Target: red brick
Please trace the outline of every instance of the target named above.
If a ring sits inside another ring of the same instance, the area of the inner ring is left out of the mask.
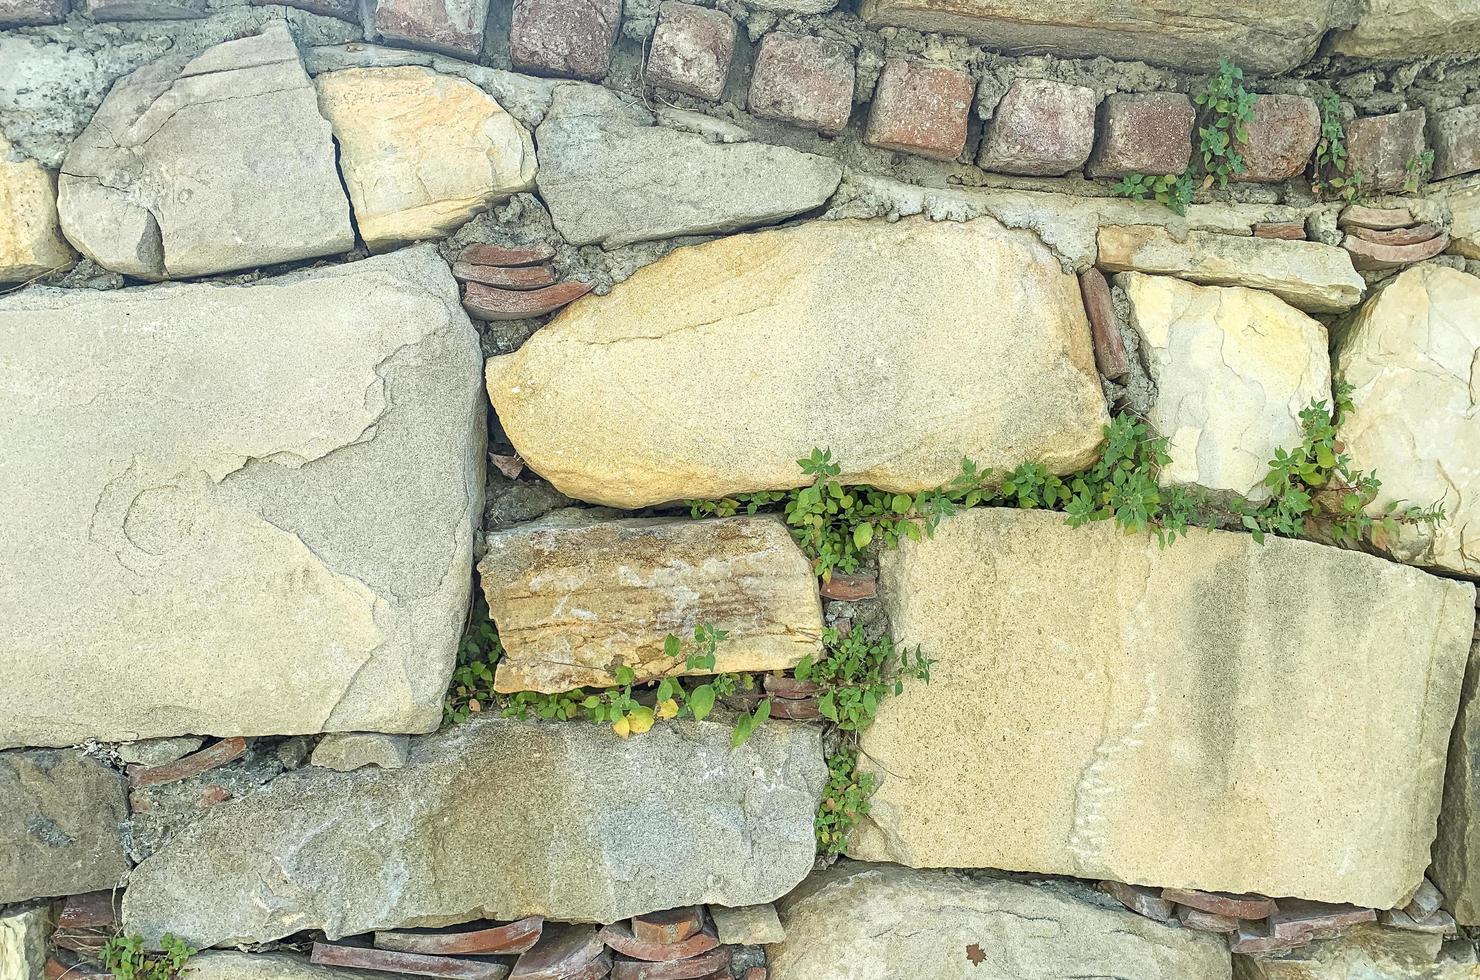
[[[756,58],[748,98],[749,110],[757,116],[775,119],[827,133],[840,133],[847,124],[851,111],[855,77],[854,59],[851,50],[841,44],[810,36],[773,32],[762,38]]]
[[[503,925],[473,930],[454,930],[382,931],[375,934],[375,947],[389,950],[430,955],[513,954],[526,952],[536,944],[542,934],[544,919],[540,916],[532,916]]]
[[[668,944],[644,942],[636,938],[626,925],[618,923],[601,928],[599,935],[601,941],[617,952],[631,958],[649,961],[664,961],[685,959],[711,951],[718,946],[718,939],[712,931],[706,930],[696,933],[677,943]]]
[[[383,39],[413,47],[437,51],[461,58],[476,59],[482,48],[488,0],[376,0],[373,26]]]
[[[1413,224],[1415,219],[1406,207],[1390,208],[1376,208],[1359,205],[1350,205],[1342,211],[1338,221],[1339,226],[1345,229],[1354,228],[1364,228],[1376,230],[1389,230],[1403,228]]]
[[[556,278],[552,267],[548,265],[509,267],[475,265],[463,262],[456,262],[452,269],[454,277],[465,282],[477,282],[496,287],[519,290],[535,289],[555,284]]]
[[[475,283],[466,283],[464,291],[463,306],[470,314],[483,320],[496,321],[522,319],[550,313],[587,294],[592,288],[591,284],[570,280],[553,286],[526,291],[506,290]]]
[[[733,57],[736,38],[736,23],[724,12],[669,0],[660,6],[658,23],[651,40],[645,73],[647,81],[655,85],[716,102],[722,97]]]
[[[1117,93],[1107,97],[1101,105],[1099,139],[1086,168],[1090,177],[1119,177],[1133,172],[1149,175],[1181,174],[1191,159],[1194,113],[1191,101],[1184,95],[1176,93],[1156,93],[1134,94]]]
[[[1091,267],[1079,275],[1082,298],[1091,329],[1097,367],[1101,375],[1113,381],[1123,378],[1130,370],[1122,336],[1118,328],[1110,289],[1106,279],[1099,269]]]
[[[1423,242],[1409,245],[1385,245],[1363,239],[1352,234],[1348,234],[1341,245],[1351,254],[1353,265],[1357,270],[1367,270],[1394,269],[1438,256],[1448,246],[1450,239],[1447,233]]]
[[[102,890],[68,897],[64,900],[57,922],[57,928],[64,929],[108,928],[117,922],[117,910],[114,893],[108,890]]]
[[[54,24],[62,22],[67,16],[67,0],[0,0],[0,28],[24,26]]]
[[[128,767],[128,776],[133,786],[143,787],[165,784],[185,779],[219,767],[242,756],[246,749],[245,739],[239,736],[224,739],[174,762],[155,767],[133,766]]]
[[[1319,136],[1320,120],[1318,108],[1313,100],[1302,95],[1259,95],[1253,106],[1253,117],[1247,126],[1248,142],[1239,148],[1244,161],[1245,171],[1233,179],[1246,182],[1279,182],[1299,176],[1306,170]]]
[[[1241,923],[1237,931],[1230,936],[1230,948],[1232,952],[1242,954],[1272,953],[1294,949],[1307,944],[1313,937],[1308,934],[1286,937],[1275,937],[1266,923],[1261,922],[1249,923]]]
[[[1413,245],[1432,240],[1441,234],[1441,230],[1435,225],[1426,223],[1410,227],[1385,230],[1380,230],[1358,227],[1351,228],[1349,234],[1360,239],[1382,245],[1394,246]]]
[[[1269,917],[1268,922],[1272,935],[1278,938],[1294,938],[1348,927],[1377,920],[1375,910],[1350,905],[1330,904],[1298,899],[1281,899],[1277,901],[1277,910]]]
[[[666,961],[644,961],[617,956],[613,962],[611,975],[614,980],[697,980],[716,974],[728,977],[731,954],[730,947],[722,946],[708,952],[686,959]]]
[[[590,969],[593,964],[603,966],[603,973],[610,968],[610,958],[606,956],[603,944],[594,926],[574,924],[547,924],[541,937],[531,949],[519,956],[510,975],[511,980],[565,980]]]
[[[1177,919],[1180,925],[1186,928],[1200,931],[1218,933],[1234,933],[1239,927],[1239,921],[1236,917],[1218,914],[1180,905],[1177,910]]]
[[[766,674],[763,678],[763,685],[766,692],[781,698],[790,699],[800,699],[819,694],[821,690],[817,684],[807,681],[800,681],[792,677],[780,676],[772,674]]]
[[[1433,179],[1440,179],[1480,170],[1480,105],[1466,105],[1435,113],[1429,118],[1428,137],[1434,151]]]
[[[458,262],[474,265],[507,267],[529,265],[544,262],[554,257],[556,251],[553,246],[543,243],[510,247],[479,243],[467,246],[458,257]]]
[[[510,39],[510,56],[515,68],[532,74],[576,78],[598,81],[606,77],[621,15],[621,0],[514,0]]]
[[[1252,919],[1264,919],[1275,911],[1276,906],[1273,900],[1257,894],[1238,894],[1187,889],[1166,888],[1162,892],[1162,897],[1174,903],[1211,913],[1235,918]]]
[[[1260,222],[1252,225],[1252,233],[1254,237],[1271,239],[1294,240],[1306,240],[1306,233],[1304,223],[1299,221],[1287,222]]]
[[[630,922],[631,933],[639,942],[671,945],[687,939],[700,931],[704,923],[703,909],[699,906],[686,906],[633,917]]]
[[[1013,83],[999,103],[988,127],[978,161],[981,168],[1008,174],[1047,176],[1059,176],[1083,167],[1094,145],[1097,95],[1093,89],[1044,79],[1019,79]]]
[[[969,111],[975,86],[971,75],[948,68],[918,64],[901,59],[891,59],[886,62],[875,90],[864,141],[871,146],[945,160],[954,160],[964,152]]]
[[[873,598],[877,595],[877,578],[870,575],[847,574],[834,571],[829,577],[821,582],[819,587],[821,595],[826,598],[845,601],[854,601]]]
[[[497,962],[399,952],[388,950],[314,942],[309,962],[315,964],[391,972],[455,980],[505,980],[509,975],[509,967]]]
[[[1348,171],[1362,175],[1361,190],[1366,193],[1399,191],[1404,187],[1409,161],[1419,158],[1425,149],[1424,133],[1427,113],[1418,109],[1355,120],[1346,125],[1346,143],[1348,154]]]
[[[1174,911],[1173,904],[1161,898],[1157,889],[1144,886],[1128,884],[1112,880],[1100,881],[1100,888],[1131,911],[1160,922],[1168,922],[1172,917]]]

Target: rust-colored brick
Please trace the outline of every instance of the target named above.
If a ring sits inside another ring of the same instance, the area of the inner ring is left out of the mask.
[[[1090,177],[1116,177],[1135,172],[1150,175],[1181,174],[1187,167],[1192,154],[1193,106],[1187,96],[1176,93],[1118,94],[1107,96],[1100,109],[1101,129],[1098,143],[1088,163],[1087,172]]]
[[[826,133],[838,133],[846,126],[851,112],[855,75],[853,53],[843,45],[815,37],[783,33],[770,33],[762,39],[756,59],[748,100],[750,111],[759,116],[780,120]]]
[[[901,59],[891,59],[886,63],[876,88],[864,141],[872,146],[946,160],[956,159],[963,152],[967,136],[968,115],[974,91],[974,80],[966,73],[948,68],[917,64]]]
[[[725,13],[670,0],[660,7],[658,24],[652,38],[646,69],[646,78],[650,83],[711,101],[717,101],[722,97],[733,56],[736,38],[736,23]]]
[[[515,69],[539,75],[575,78],[598,81],[608,74],[612,49],[621,16],[621,0],[514,0],[510,39],[510,56]]]

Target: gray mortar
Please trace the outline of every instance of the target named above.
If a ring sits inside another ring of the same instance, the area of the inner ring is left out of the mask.
[[[1118,383],[1106,381],[1108,399],[1115,410],[1126,410],[1139,417],[1146,418],[1156,400],[1157,390],[1142,355],[1139,334],[1131,325],[1129,297],[1121,286],[1112,284],[1111,295],[1116,325],[1124,343],[1129,369],[1128,374]],[[1113,397],[1108,393],[1113,390]]]

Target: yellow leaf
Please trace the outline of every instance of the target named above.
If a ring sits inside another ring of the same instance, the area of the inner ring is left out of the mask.
[[[654,714],[653,709],[641,706],[635,708],[627,715],[625,720],[629,722],[631,732],[635,734],[642,734],[650,730],[654,723]]]
[[[631,728],[629,718],[625,715],[612,725],[613,730],[618,737],[625,740],[629,737]]]
[[[675,699],[670,698],[658,704],[656,714],[659,719],[669,719],[675,717],[679,710],[679,705]]]

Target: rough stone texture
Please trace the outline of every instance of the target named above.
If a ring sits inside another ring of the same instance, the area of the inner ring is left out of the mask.
[[[1043,79],[1017,79],[999,102],[987,131],[977,163],[982,168],[1009,174],[1059,176],[1084,165],[1094,145],[1098,95],[1092,88]]]
[[[22,282],[72,264],[76,256],[60,232],[56,207],[56,180],[33,159],[10,160],[11,144],[0,132],[0,283]]]
[[[1200,486],[1206,489],[1261,500],[1269,495],[1261,484],[1275,449],[1299,446],[1301,439],[1300,413],[1314,400],[1330,401],[1331,375],[1326,327],[1267,292],[1240,287],[1205,287],[1170,277],[1125,273],[1116,278],[1129,300],[1129,322],[1140,338],[1140,357],[1157,389],[1147,420],[1156,432],[1167,438],[1172,462],[1161,470],[1162,483]]]
[[[13,908],[0,915],[0,980],[42,980],[51,935],[50,910],[44,906]]]
[[[440,52],[457,57],[476,60],[481,50],[487,16],[488,0],[376,0],[374,7],[374,27],[380,38],[393,42]]]
[[[969,73],[943,67],[913,63],[905,59],[891,59],[886,62],[876,87],[864,139],[868,145],[944,160],[954,160],[962,154],[967,137],[968,117],[976,83]]]
[[[1179,174],[1186,169],[1191,158],[1194,111],[1191,100],[1179,93],[1118,93],[1107,96],[1100,109],[1101,129],[1099,140],[1087,164],[1086,173],[1091,177],[1117,177],[1134,172],[1150,175]]]
[[[1480,103],[1452,108],[1431,114],[1428,123],[1428,140],[1434,151],[1432,179],[1441,179],[1480,170]]]
[[[361,20],[358,0],[249,0],[254,5],[289,6],[323,16],[341,19],[358,26]]]
[[[1362,6],[1360,19],[1351,29],[1339,31],[1333,35],[1331,47],[1333,53],[1361,58],[1409,61],[1425,57],[1462,54],[1471,55],[1480,47],[1480,0],[1367,0]]]
[[[1363,925],[1340,937],[1324,940],[1284,953],[1233,957],[1233,976],[1238,980],[1474,980],[1480,973],[1472,961],[1468,964],[1458,962],[1436,963],[1441,944],[1440,937]]]
[[[205,950],[189,960],[188,975],[192,980],[391,980],[405,975],[355,969],[349,969],[313,964],[305,957],[286,952],[252,953]]]
[[[1426,240],[1406,245],[1386,244],[1355,235],[1346,235],[1341,246],[1351,254],[1354,268],[1361,271],[1396,269],[1433,258],[1441,254],[1449,244],[1448,234],[1440,234]]]
[[[223,43],[196,57],[167,56],[118,81],[66,157],[60,178],[58,208],[63,231],[74,246],[99,265],[116,272],[150,278],[195,276],[345,251],[354,246],[348,207],[336,170],[329,124],[318,113],[314,91],[284,22],[271,22],[260,35]]]
[[[842,44],[821,38],[773,31],[762,38],[756,57],[748,98],[748,109],[757,116],[775,119],[827,133],[838,133],[845,127],[851,112],[855,79],[855,66],[852,52]]]
[[[723,12],[669,0],[660,6],[658,23],[652,36],[645,72],[647,81],[658,86],[712,101],[722,98],[733,57],[736,38],[735,21]]]
[[[312,752],[311,764],[346,773],[367,766],[377,766],[383,769],[400,769],[406,764],[409,748],[409,741],[406,736],[369,732],[333,733],[325,735]]]
[[[1480,639],[1472,646],[1465,675],[1459,710],[1452,736],[1438,834],[1432,849],[1433,865],[1429,873],[1445,897],[1444,904],[1459,923],[1469,926],[1480,924]]]
[[[958,473],[962,456],[1001,469],[1031,458],[1062,474],[1085,466],[1098,450],[1106,414],[1077,283],[1035,237],[983,218],[964,224],[915,220],[894,223],[821,221],[679,249],[620,284],[606,297],[586,297],[569,307],[514,354],[488,360],[488,390],[506,432],[530,467],[570,497],[630,508],[689,498],[716,498],[738,491],[789,488],[809,482],[795,462],[816,447],[829,447],[845,481],[907,492],[936,487]]]
[[[99,22],[137,20],[170,20],[203,17],[206,13],[206,0],[84,0],[78,6],[83,7]]]
[[[215,809],[132,871],[123,909],[124,927],[153,940],[168,929],[197,945],[266,941],[304,929],[322,928],[331,939],[381,928],[443,925],[480,918],[506,921],[534,913],[565,921],[608,922],[663,908],[699,902],[742,905],[775,900],[800,881],[813,864],[813,818],[825,778],[818,729],[778,721],[762,726],[743,747],[732,749],[728,724],[669,723],[622,742],[605,725],[528,723],[486,718],[413,741],[409,766],[396,772],[369,768],[346,774],[308,768],[281,777],[256,794]]]
[[[757,142],[714,143],[697,134],[654,125],[653,117],[639,106],[625,106],[617,94],[593,86],[567,85],[558,89],[549,111],[536,132],[541,161],[537,184],[557,229],[572,244],[601,244],[609,248],[636,242],[700,233],[729,232],[781,219],[820,206],[838,185],[842,167],[829,158]]]
[[[176,285],[108,292],[36,290],[0,299],[0,390],[29,393],[0,418],[8,465],[0,469],[0,539],[10,543],[10,574],[0,580],[0,676],[7,678],[7,710],[0,713],[0,745],[70,745],[92,737],[115,740],[186,734],[288,734],[336,730],[418,731],[437,725],[470,590],[472,526],[482,504],[485,411],[478,388],[479,346],[446,267],[429,246],[242,286]]]
[[[1390,547],[1402,560],[1472,577],[1480,576],[1480,413],[1476,412],[1477,366],[1480,362],[1480,278],[1428,263],[1408,269],[1383,286],[1362,307],[1333,331],[1336,373],[1354,386],[1355,412],[1345,419],[1339,433],[1357,468],[1376,471],[1383,484],[1374,509],[1398,499],[1422,506],[1442,501],[1448,518],[1433,534],[1403,536]]]
[[[1260,546],[1244,533],[1201,530],[1165,549],[1150,535],[1128,535],[1106,523],[1070,529],[1058,513],[979,508],[944,520],[932,538],[881,555],[881,587],[896,642],[935,654],[931,680],[886,701],[861,741],[861,757],[881,781],[870,814],[850,841],[851,856],[918,866],[992,867],[1206,890],[1298,896],[1384,908],[1403,904],[1422,878],[1435,829],[1446,749],[1475,613],[1473,587],[1352,551],[1273,537]],[[1012,799],[1012,807],[981,806],[983,799]]]
[[[622,0],[513,0],[510,54],[514,68],[536,74],[598,81],[606,77],[610,67],[611,52],[621,17]]]
[[[1247,126],[1248,141],[1239,147],[1246,169],[1234,179],[1246,182],[1278,182],[1295,178],[1304,172],[1314,151],[1320,132],[1320,114],[1313,99],[1296,95],[1260,94],[1253,106],[1253,117]]]
[[[36,750],[0,751],[0,904],[114,888],[119,885],[129,868],[120,838],[120,825],[127,815],[123,775],[74,750]]]
[[[664,640],[671,633],[688,642],[696,626],[706,623],[729,633],[716,649],[716,673],[783,670],[821,651],[822,611],[812,567],[778,517],[762,516],[695,522],[687,517],[621,520],[593,519],[583,511],[568,509],[531,524],[488,535],[486,555],[479,566],[482,585],[505,652],[496,671],[497,690],[559,692],[583,686],[614,686],[617,666],[629,666],[641,681],[684,672],[684,663],[664,656]]]
[[[1311,312],[1341,312],[1359,303],[1366,285],[1353,267],[1347,250],[1314,242],[1246,237],[1193,231],[1178,239],[1163,227],[1105,225],[1098,231],[1099,267],[1114,272],[1132,271],[1175,276],[1201,285],[1242,286],[1267,290],[1299,309]]]
[[[768,948],[771,980],[879,980],[912,976],[940,980],[1010,977],[1014,980],[1059,980],[1070,977],[1124,977],[1139,980],[1227,980],[1230,956],[1219,938],[1167,927],[1136,915],[1085,888],[1069,883],[1030,884],[989,878],[973,879],[947,871],[923,871],[845,861],[813,875],[779,905],[787,939]]]
[[[1449,251],[1457,253],[1467,258],[1480,260],[1480,178],[1467,178],[1462,180],[1446,182],[1436,196],[1448,206],[1451,213],[1450,242]]]
[[[781,942],[785,937],[785,931],[781,924],[775,907],[769,903],[733,908],[712,905],[709,910],[714,923],[719,941],[723,944],[754,945],[767,945]]]
[[[491,97],[471,83],[421,67],[407,66],[378,69],[349,69],[322,74],[316,80],[320,111],[330,122],[339,145],[339,164],[361,236],[372,250],[385,250],[403,242],[447,236],[485,206],[534,187],[536,165],[532,136]]]
[[[1190,0],[1148,0],[1127,4],[1087,4],[1081,0],[864,0],[860,12],[869,24],[902,26],[921,31],[963,34],[996,49],[1088,58],[1109,55],[1121,60],[1136,60],[1199,72],[1216,71],[1221,56],[1257,73],[1283,73],[1304,62],[1314,53],[1325,31],[1345,13],[1345,5],[1328,0],[1273,5],[1263,0],[1236,0],[1213,7]],[[1428,0],[1436,4],[1454,0]]]
[[[0,28],[61,23],[67,16],[68,0],[0,0]]]
[[[1425,149],[1426,111],[1419,109],[1406,111],[1354,120],[1346,124],[1346,140],[1349,172],[1362,176],[1361,190],[1367,194],[1403,190],[1409,162],[1418,160]]]

